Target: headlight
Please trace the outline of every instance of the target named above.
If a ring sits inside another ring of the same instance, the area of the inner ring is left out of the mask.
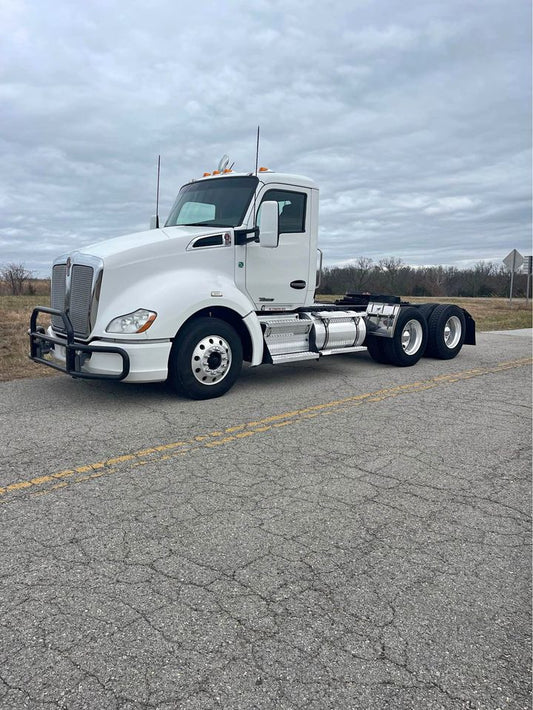
[[[141,333],[145,331],[150,327],[157,317],[157,313],[144,309],[139,309],[134,312],[117,317],[110,322],[106,328],[106,332],[115,333]]]

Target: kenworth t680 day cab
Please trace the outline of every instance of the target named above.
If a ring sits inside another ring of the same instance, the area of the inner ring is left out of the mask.
[[[317,359],[323,356],[367,350],[375,361],[400,366],[414,365],[423,354],[444,359],[454,358],[465,344],[475,344],[475,323],[466,311],[456,306],[435,304],[411,305],[394,296],[348,294],[335,304],[314,302],[322,257],[317,245],[318,221],[318,188],[312,180],[299,176],[277,173],[263,168],[249,175],[225,169],[183,185],[164,227],[108,240],[59,257],[52,266],[51,307],[37,307],[32,314],[30,326],[30,358],[78,378],[101,378],[135,382],[168,381],[180,394],[199,400],[223,395],[236,381],[244,359],[253,366]],[[40,313],[48,313],[52,324],[46,329],[38,323]]]

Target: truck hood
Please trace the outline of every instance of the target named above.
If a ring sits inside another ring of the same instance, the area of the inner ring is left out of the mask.
[[[115,261],[115,257],[120,257],[126,262],[131,260],[133,261],[150,251],[166,251],[170,248],[173,253],[184,252],[191,240],[198,236],[207,236],[228,231],[225,227],[209,228],[194,226],[175,226],[177,227],[162,228],[129,234],[93,244],[80,249],[79,253],[95,256],[107,261]]]

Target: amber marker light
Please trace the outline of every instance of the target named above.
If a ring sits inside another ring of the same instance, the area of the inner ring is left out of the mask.
[[[144,332],[150,328],[152,324],[155,320],[157,316],[155,313],[152,313],[146,322],[142,327],[137,330],[137,333],[141,333]]]

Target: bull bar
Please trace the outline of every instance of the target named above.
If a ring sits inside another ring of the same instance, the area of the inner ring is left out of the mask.
[[[67,313],[50,307],[38,306],[33,311],[31,316],[29,336],[30,340],[30,359],[63,372],[75,378],[92,379],[123,380],[129,374],[130,366],[130,359],[128,353],[122,348],[111,346],[96,347],[75,342],[74,329]],[[86,353],[111,353],[120,355],[122,359],[122,370],[120,374],[103,374],[84,372],[81,369],[83,362],[82,355]],[[66,334],[66,341],[39,331],[37,320],[40,312],[59,317],[63,320]],[[64,366],[46,359],[44,356],[51,351],[53,345],[59,345],[65,348],[65,362]]]

